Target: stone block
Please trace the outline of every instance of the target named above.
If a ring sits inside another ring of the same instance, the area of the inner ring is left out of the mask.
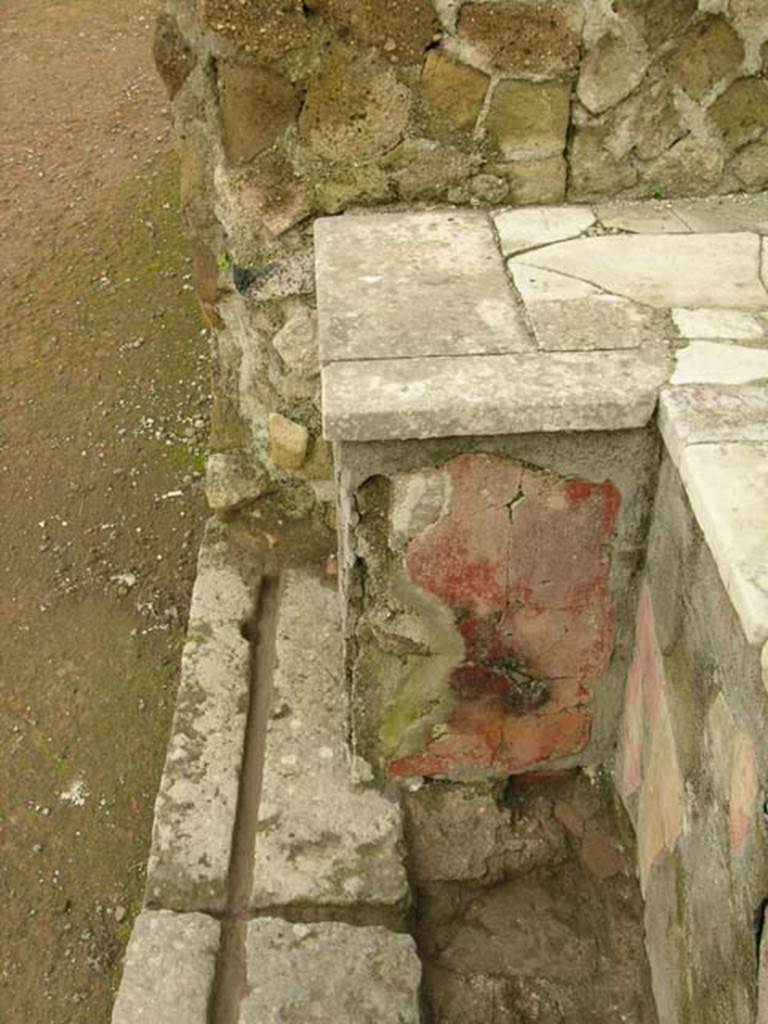
[[[319,328],[321,361],[367,359],[519,351],[534,348],[507,284],[502,262],[488,218],[482,213],[463,211],[362,215],[318,220],[315,225]]]
[[[339,600],[336,591],[308,573],[293,571],[287,573],[278,608],[277,646],[256,841],[251,905],[254,910],[278,906],[404,906],[408,899],[408,885],[401,857],[402,832],[400,808],[364,780],[370,772],[364,762],[353,762],[347,743],[347,714]]]
[[[300,469],[306,458],[309,439],[309,432],[303,424],[297,423],[278,413],[269,413],[268,425],[269,435],[269,456],[274,465],[280,468],[290,470]]]
[[[670,456],[678,468],[686,445],[709,442],[748,441],[768,441],[768,395],[765,388],[759,385],[745,386],[690,385],[685,387],[665,388],[661,393],[659,405],[659,428]]]
[[[526,160],[525,159],[485,165],[488,172],[501,177],[508,183],[508,193],[507,200],[519,206],[544,203],[561,203],[565,198],[567,168],[564,156],[560,154],[542,159]]]
[[[450,122],[458,129],[468,129],[474,126],[481,110],[490,81],[490,77],[477,69],[456,60],[439,50],[433,50],[428,53],[423,68],[421,82],[423,93],[433,107],[446,115]]]
[[[153,55],[156,66],[168,92],[169,98],[173,99],[182,86],[197,63],[197,57],[183,35],[175,18],[170,13],[160,13],[157,19],[153,44]]]
[[[239,0],[198,0],[199,11],[205,25],[228,39],[239,49],[254,55],[264,62],[276,61],[310,42],[310,33],[302,3],[297,0],[262,0],[258,6],[243,3]]]
[[[598,221],[608,230],[641,234],[687,233],[689,229],[687,224],[677,215],[669,203],[653,202],[619,202],[598,204],[595,209]]]
[[[677,42],[673,49],[665,58],[665,63],[672,79],[694,99],[700,101],[725,77],[736,73],[744,58],[744,47],[740,37],[723,16],[708,16],[691,25]]]
[[[146,898],[147,906],[180,910],[223,911],[226,905],[232,834],[235,820],[250,684],[250,646],[240,630],[253,614],[258,576],[257,570],[233,550],[224,527],[212,519],[207,526],[200,551],[197,575],[192,596],[187,637],[182,656],[181,678],[165,766],[156,802],[152,841],[147,871]]]
[[[602,33],[586,50],[585,56],[581,62],[576,95],[585,108],[593,114],[601,114],[613,107],[629,96],[642,80],[649,64],[649,55],[641,40],[628,30],[628,25],[619,22],[613,24],[610,29]]]
[[[346,38],[377,47],[391,60],[408,64],[417,64],[439,27],[433,6],[426,0],[390,0],[383,5],[377,0],[313,0],[312,10],[327,18],[338,32],[344,32]]]
[[[677,365],[671,380],[671,384],[746,384],[768,377],[768,349],[747,347],[734,344],[723,344],[711,341],[693,341],[687,347],[676,352]]]
[[[308,217],[312,211],[312,195],[306,183],[294,170],[292,166],[279,152],[270,151],[255,159],[246,170],[233,170],[224,164],[217,167],[214,173],[216,192],[216,213],[227,235],[230,252],[236,260],[248,264],[263,251],[264,231],[276,237],[282,235]],[[257,282],[264,270],[252,272]]]
[[[579,236],[590,228],[595,222],[595,216],[590,207],[565,206],[563,207],[542,207],[524,210],[508,210],[497,213],[493,216],[503,256],[508,256],[530,249]]]
[[[570,107],[570,91],[568,85],[560,81],[534,82],[519,80],[501,80],[494,91],[486,122],[488,132],[504,158],[539,159],[562,154],[565,149]]]
[[[722,134],[726,145],[730,150],[735,151],[754,141],[768,128],[768,83],[759,78],[741,78],[734,82],[709,108],[709,115]]]
[[[323,370],[324,393],[323,416],[325,436],[333,440],[374,440],[584,430],[614,430],[645,426],[654,412],[659,387],[668,379],[671,369],[668,355],[660,349],[589,353],[543,353],[442,358],[387,359],[332,363]],[[361,406],[360,395],[366,394],[366,403]]]
[[[766,292],[759,275],[760,239],[755,235],[744,232],[720,235],[645,235],[589,237],[563,242],[526,254],[523,260],[526,264],[566,274],[591,283],[611,293],[658,308],[687,307],[762,309],[766,307]]]
[[[389,176],[390,182],[396,187],[398,195],[407,202],[419,199],[437,199],[445,196],[452,186],[462,186],[471,175],[477,161],[473,156],[454,147],[430,139],[407,138],[382,160],[380,166]]]
[[[640,179],[640,186],[646,186],[649,192],[669,198],[689,195],[692,189],[692,181],[703,192],[715,192],[720,185],[725,164],[725,157],[719,146],[714,143],[709,135],[696,136],[692,134],[676,142],[667,150],[651,161],[644,169]]]
[[[700,308],[672,310],[673,321],[682,339],[713,340],[757,341],[768,337],[768,325],[756,315],[741,310]]]
[[[312,154],[336,162],[354,161],[380,156],[392,149],[404,137],[411,106],[411,95],[407,86],[400,81],[392,68],[372,54],[357,55],[344,48],[336,48],[330,51],[318,75],[310,83],[299,120],[299,137]]]
[[[458,24],[458,32],[491,66],[509,74],[557,75],[574,70],[578,59],[581,27],[583,17],[581,5],[575,0],[551,0],[547,3],[536,0],[507,0],[507,2],[471,2],[461,7]]]
[[[111,1018],[112,1024],[205,1024],[208,1020],[208,1004],[211,996],[220,934],[220,921],[202,914],[177,914],[166,911],[145,911],[137,917],[125,956],[122,978]]]
[[[680,473],[694,513],[701,527],[726,590],[738,614],[747,642],[751,644],[763,644],[768,638],[768,565],[765,558],[768,542],[768,443],[745,442],[695,443],[684,450],[680,463]]]
[[[588,283],[569,276],[528,266],[516,259],[510,266],[512,277],[525,305],[529,320],[541,349],[569,351],[633,348],[660,341],[665,334],[663,319],[648,307],[602,291]]]
[[[768,141],[758,141],[748,145],[738,153],[731,163],[730,168],[742,184],[748,188],[755,189],[764,189],[768,184]]]
[[[397,934],[378,927],[354,927],[339,923],[293,924],[270,918],[260,918],[248,925],[246,958],[247,990],[240,1007],[239,1024],[265,1024],[272,1021],[294,1021],[306,1024],[419,1024],[419,989],[421,970],[413,939],[408,934]]]
[[[273,346],[286,366],[292,371],[305,376],[316,376],[320,370],[317,330],[317,318],[313,310],[300,305],[292,311],[284,325],[272,340]]]
[[[641,0],[641,2],[632,6],[639,7],[640,23],[649,48],[653,51],[677,36],[697,11],[697,0]]]
[[[267,474],[259,470],[252,460],[243,451],[213,452],[206,462],[205,488],[207,501],[211,509],[216,512],[231,512],[257,499],[269,489],[270,483]]]
[[[637,171],[628,159],[616,156],[607,149],[608,131],[604,126],[576,127],[572,135],[568,158],[570,170],[569,194],[576,199],[600,198],[622,192],[632,187],[637,181]]]
[[[233,163],[248,162],[275,143],[293,122],[299,110],[299,99],[289,79],[275,71],[250,64],[241,64],[225,61],[218,65],[220,111],[222,120],[221,137],[226,156]]]

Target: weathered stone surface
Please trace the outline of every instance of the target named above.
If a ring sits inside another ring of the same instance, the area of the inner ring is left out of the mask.
[[[205,482],[206,498],[211,509],[216,512],[227,512],[232,511],[260,497],[269,488],[269,480],[266,473],[259,472],[252,460],[243,452],[238,450],[227,452],[215,452],[210,455],[206,463],[206,475]]]
[[[692,385],[685,387],[672,387],[663,389],[659,404],[659,426],[667,448],[674,463],[678,468],[686,445],[707,442],[744,441],[768,441],[768,393],[763,386],[744,386],[732,387],[712,385]]]
[[[353,39],[379,47],[389,58],[405,63],[418,63],[439,26],[434,10],[427,0],[386,0],[385,4],[377,0],[313,0],[311,8],[329,19],[339,30],[348,32]]]
[[[759,78],[743,78],[734,82],[715,102],[709,109],[709,115],[722,133],[727,147],[732,150],[736,150],[755,140],[768,126],[768,83]]]
[[[461,8],[458,26],[460,34],[493,66],[507,73],[556,74],[572,70],[577,63],[582,15],[581,5],[573,0],[555,0],[545,3],[534,0],[509,0],[509,2],[468,3]]]
[[[610,236],[584,238],[563,242],[524,255],[524,263],[581,278],[610,292],[656,307],[694,307],[759,309],[766,306],[766,292],[759,276],[759,237],[746,233],[716,235]]]
[[[418,1024],[421,968],[413,940],[408,934],[397,934],[380,927],[355,927],[340,923],[293,924],[272,918],[260,918],[249,923],[246,954],[247,988],[240,1007],[239,1024],[266,1024],[270,1022],[293,1022],[306,1024]]]
[[[670,54],[665,57],[665,62],[671,76],[693,99],[700,100],[719,82],[725,77],[736,72],[744,59],[744,47],[741,39],[726,19],[720,16],[710,16],[693,23],[681,37]]]
[[[231,161],[237,163],[250,161],[261,152],[273,145],[293,122],[299,108],[299,99],[290,80],[275,71],[250,64],[240,64],[227,61],[219,64],[219,92],[222,123],[221,137],[226,156]]]
[[[212,991],[220,931],[220,922],[201,913],[177,914],[166,911],[145,911],[137,917],[126,952],[122,978],[111,1018],[112,1024],[204,1024],[208,1019],[208,1004]]]
[[[319,373],[319,354],[317,334],[317,318],[313,310],[300,306],[291,313],[285,324],[272,340],[273,346],[289,369],[306,376],[313,376]]]
[[[566,854],[565,833],[553,815],[551,805],[542,800],[529,800],[524,814],[513,815],[511,808],[500,806],[488,792],[465,786],[436,784],[405,796],[411,836],[411,867],[417,884],[460,881],[487,884],[526,873],[535,868],[562,861]]]
[[[508,200],[517,205],[524,205],[544,203],[558,203],[563,201],[565,196],[567,169],[565,158],[561,153],[547,158],[531,160],[515,160],[510,162],[489,164],[486,168],[489,172],[502,177],[508,182],[509,191]]]
[[[690,135],[677,142],[647,165],[641,176],[641,185],[647,186],[648,191],[668,198],[690,194],[692,181],[696,180],[698,186],[704,192],[717,190],[721,180],[726,158],[708,135],[697,136]]]
[[[505,158],[539,159],[561,154],[565,148],[569,116],[569,87],[563,82],[532,82],[520,80],[503,80],[497,85],[492,98],[487,120],[487,130]]]
[[[599,203],[596,207],[597,218],[607,230],[644,234],[688,233],[689,229],[687,224],[676,214],[669,204],[653,202]]]
[[[751,341],[760,340],[768,334],[768,326],[753,314],[739,310],[702,308],[700,309],[677,309],[672,311],[673,321],[682,338],[703,340],[708,339],[725,339]],[[768,292],[765,300],[768,307]]]
[[[269,453],[271,461],[277,466],[283,469],[299,469],[303,464],[306,457],[309,439],[309,433],[305,425],[293,421],[278,413],[269,413],[268,425],[269,437]]]
[[[475,164],[474,157],[458,149],[429,139],[406,139],[381,161],[381,167],[388,172],[390,179],[395,185],[400,198],[409,202],[421,199],[438,199],[444,196],[452,186],[463,184],[469,177]]]
[[[447,606],[463,643],[463,656],[446,674],[442,707],[432,699],[425,715],[408,722],[387,767],[391,775],[448,775],[472,769],[510,773],[582,750],[589,736],[591,688],[607,664],[613,644],[615,613],[608,590],[609,549],[622,497],[610,481],[569,480],[515,461],[474,453],[452,459],[443,466],[450,482],[448,507],[443,517],[409,542],[404,562],[408,579]]]
[[[692,507],[718,568],[721,578],[738,614],[748,643],[762,645],[768,638],[768,564],[765,556],[768,549],[768,443],[760,442],[690,444],[682,453],[679,469]]]
[[[158,71],[166,86],[169,98],[173,99],[197,63],[197,57],[184,37],[175,18],[166,12],[158,15],[153,42],[153,56]]]
[[[577,88],[577,96],[586,109],[595,114],[603,113],[629,96],[642,80],[649,62],[649,56],[643,43],[627,30],[620,31],[619,25],[614,25],[611,30],[605,32],[589,47],[581,64]]]
[[[181,678],[166,762],[155,806],[155,817],[147,874],[146,899],[148,906],[182,910],[223,911],[226,901],[232,834],[234,825],[250,685],[250,647],[241,632],[241,625],[249,620],[253,612],[257,581],[255,569],[231,549],[225,528],[213,520],[207,526],[200,553],[182,661]]]
[[[758,141],[748,145],[736,155],[730,165],[731,169],[742,184],[749,188],[765,188],[768,184],[768,142]]]
[[[214,173],[216,192],[215,210],[218,218],[227,235],[229,250],[235,262],[249,265],[253,259],[260,258],[265,232],[277,238],[308,217],[312,211],[312,195],[286,159],[277,152],[269,151],[258,158],[243,171],[221,163]],[[254,271],[256,278],[260,271]]]
[[[480,112],[490,80],[489,76],[478,70],[456,60],[439,50],[433,50],[428,53],[422,73],[421,83],[424,94],[433,107],[446,115],[455,127],[460,129],[473,127]]]
[[[596,219],[590,207],[567,206],[567,207],[543,207],[525,210],[509,210],[494,214],[494,219],[503,256],[509,256],[521,251],[576,237],[591,227]]]
[[[685,223],[689,230],[703,233],[734,232],[745,230],[758,232],[764,235],[768,234],[768,198],[764,195],[748,195],[746,196],[717,196],[701,199],[680,199],[672,202],[670,206],[678,217]]]
[[[481,212],[432,212],[353,216],[315,221],[320,351],[322,361],[346,360],[518,351],[534,348],[507,284],[502,261],[488,220]]]
[[[641,17],[641,22],[646,39],[650,48],[654,50],[676,36],[685,26],[697,9],[697,0],[631,0]]]
[[[664,338],[663,324],[650,308],[602,291],[586,282],[565,275],[528,266],[517,261],[509,265],[513,279],[524,302],[528,316],[540,348],[546,350],[576,351],[594,349],[611,349],[634,348],[646,343],[658,342]]]
[[[313,153],[332,161],[352,161],[380,155],[393,148],[404,136],[411,104],[411,96],[408,87],[400,81],[393,70],[373,54],[358,56],[345,49],[337,49],[331,53],[323,70],[310,84],[299,120],[299,136]]]
[[[257,5],[245,4],[238,0],[198,0],[200,13],[204,21],[211,29],[228,37],[237,47],[266,61],[274,61],[309,42],[309,33],[304,9],[300,0],[263,0]]]
[[[256,843],[251,906],[255,909],[285,905],[404,905],[408,898],[408,885],[401,857],[402,832],[399,807],[357,776],[347,744],[347,717],[339,600],[336,590],[307,573],[292,571],[287,573],[279,605],[276,660]]]
[[[631,162],[621,157],[614,156],[606,146],[607,136],[607,129],[601,126],[589,126],[576,129],[573,134],[569,151],[570,180],[569,193],[575,199],[598,198],[618,193],[632,187],[637,181],[637,172]]]
[[[284,259],[272,260],[250,273],[243,290],[253,300],[265,302],[275,299],[281,299],[293,296],[312,293],[314,289],[314,266],[313,253],[307,248],[288,253]]]
[[[559,353],[381,360],[333,363],[323,370],[325,437],[336,440],[364,440],[581,430],[612,430],[645,426],[653,413],[658,389],[667,379],[672,368],[666,353],[657,349],[593,353]],[[359,396],[367,396],[363,406]]]
[[[614,159],[630,166],[635,156],[646,162],[657,158],[690,133],[690,128],[685,122],[668,79],[653,68],[638,89],[616,108],[605,116],[597,130],[603,132],[603,145]]]
[[[676,352],[677,365],[670,382],[674,384],[743,384],[762,379],[768,379],[768,349],[746,347],[733,344],[722,344],[710,341],[693,341],[685,348]]]

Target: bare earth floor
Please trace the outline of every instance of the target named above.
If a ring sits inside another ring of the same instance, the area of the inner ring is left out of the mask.
[[[175,163],[166,98],[150,61],[154,2],[6,0],[0,13],[0,160],[4,174],[0,215],[0,404],[0,857],[0,1019],[6,1024],[104,1024],[108,1022],[123,949],[141,898],[153,808],[175,697],[179,653],[204,505],[199,481],[208,405],[207,345],[192,297],[179,222]]]

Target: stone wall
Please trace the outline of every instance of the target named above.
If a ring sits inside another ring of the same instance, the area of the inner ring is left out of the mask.
[[[273,491],[288,514],[305,515],[330,498],[330,456],[320,436],[314,321],[311,224],[314,217],[361,206],[423,202],[525,204],[610,196],[661,196],[760,188],[768,184],[768,6],[761,0],[508,0],[196,0],[169,0],[159,22],[154,53],[173,100],[181,155],[183,200],[194,251],[195,281],[206,318],[216,329],[215,400],[209,492],[213,507],[224,512]]]
[[[680,1024],[711,1024],[755,1022],[758,998],[758,961],[768,880],[765,828],[764,768],[768,751],[766,691],[761,681],[760,649],[748,643],[708,547],[692,513],[677,471],[667,455],[663,462],[645,574],[637,616],[634,660],[630,669],[617,773],[618,788],[637,830],[640,881],[645,901],[646,940],[659,1019]],[[763,1000],[768,992],[768,974],[765,970]]]

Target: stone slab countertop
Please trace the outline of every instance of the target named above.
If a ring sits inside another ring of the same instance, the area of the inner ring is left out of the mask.
[[[660,387],[666,383],[747,382],[768,376],[768,303],[765,232],[768,228],[768,200],[761,198],[516,209],[486,212],[449,209],[345,215],[316,221],[316,265],[324,431],[330,441],[364,441],[545,431],[622,429],[646,426],[655,411]]]

